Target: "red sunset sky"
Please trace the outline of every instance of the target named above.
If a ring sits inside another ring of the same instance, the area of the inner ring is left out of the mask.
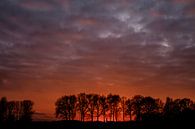
[[[195,0],[119,0],[107,0],[22,0],[0,0],[0,67],[0,97],[5,96],[10,100],[32,99],[35,104],[35,110],[40,113],[53,114],[55,109],[54,104],[57,98],[65,94],[77,94],[81,92],[104,94],[112,93],[128,97],[138,94],[160,98],[164,100],[168,96],[175,98],[187,97],[195,100],[195,28]]]

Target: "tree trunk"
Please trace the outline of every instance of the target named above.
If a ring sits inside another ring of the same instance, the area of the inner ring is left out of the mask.
[[[132,121],[132,116],[131,111],[129,115],[130,115],[130,121]]]
[[[99,108],[97,108],[97,121],[99,121]]]
[[[113,123],[114,121],[114,113],[115,111],[113,107],[113,113],[112,111],[113,119]]]
[[[91,112],[91,120],[93,123],[93,112]]]
[[[112,121],[112,108],[110,111],[110,121]]]
[[[118,115],[116,111],[115,115],[115,119],[117,123],[118,117],[117,115]]]
[[[82,112],[80,115],[80,119],[82,122]]]
[[[85,117],[83,113],[83,119],[82,117],[83,123],[85,121],[84,117]]]
[[[103,114],[103,118],[104,122],[106,122],[105,118],[106,120],[106,114],[104,109]]]
[[[123,104],[123,122],[125,118],[125,108]]]
[[[71,111],[69,109],[68,114],[68,120],[71,120]]]

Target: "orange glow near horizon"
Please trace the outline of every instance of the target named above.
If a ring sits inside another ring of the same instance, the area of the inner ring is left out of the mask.
[[[49,114],[54,116],[55,112],[55,103],[58,98],[64,95],[69,95],[74,94],[76,95],[83,92],[88,93],[94,93],[102,95],[107,95],[110,93],[114,94],[118,94],[122,97],[123,96],[130,98],[136,95],[151,96],[155,98],[159,98],[163,100],[164,102],[166,97],[181,98],[187,97],[193,99],[194,101],[194,93],[189,91],[190,90],[177,90],[170,88],[169,89],[161,88],[156,89],[152,88],[145,87],[137,88],[140,86],[131,87],[133,88],[122,86],[118,86],[114,85],[108,86],[100,86],[99,84],[91,86],[92,84],[88,87],[84,83],[84,85],[73,86],[70,88],[65,88],[62,83],[61,85],[59,82],[52,81],[54,82],[52,84],[50,79],[49,82],[45,83],[45,86],[47,83],[47,87],[50,87],[50,89],[46,88],[47,89],[41,89],[37,91],[32,89],[27,88],[29,86],[27,85],[26,84],[26,88],[21,89],[18,90],[18,92],[14,91],[7,91],[1,92],[1,96],[0,97],[6,96],[9,100],[18,100],[29,99],[33,101],[34,103],[34,110],[38,113],[42,113]],[[58,86],[54,87],[52,86],[56,84],[58,84]]]
[[[117,1],[87,0],[83,1],[79,0],[50,0],[46,1],[32,0],[28,1],[20,0],[1,0],[0,5],[1,9],[0,16],[0,97],[6,96],[10,100],[17,100],[30,99],[35,102],[34,110],[39,113],[51,114],[53,116],[55,109],[55,101],[63,95],[78,94],[83,92],[88,93],[93,93],[106,95],[110,93],[122,96],[131,97],[135,95],[151,96],[155,98],[159,98],[164,101],[167,96],[174,98],[190,98],[195,100],[195,60],[195,31],[193,28],[195,25],[195,0],[168,0],[158,2],[154,0],[123,0]]]

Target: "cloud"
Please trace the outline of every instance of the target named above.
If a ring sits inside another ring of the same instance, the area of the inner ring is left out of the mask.
[[[147,92],[149,87],[158,90],[164,88],[190,89],[194,92],[194,75],[195,41],[195,34],[194,25],[195,21],[193,0],[166,0],[162,1],[156,0],[118,0],[109,1],[101,0],[50,0],[44,1],[32,0],[28,1],[20,0],[2,0],[0,3],[1,12],[0,10],[0,73],[1,85],[0,89],[7,87],[8,83],[5,83],[5,79],[9,81],[9,89],[7,92],[11,89],[17,93],[18,88],[35,90],[40,88],[40,92],[62,91],[73,92],[88,90],[92,92],[97,91],[92,86],[96,87],[98,91],[102,91],[103,87],[107,86],[116,93],[116,87],[121,87],[121,92],[127,93],[128,89],[135,91],[143,89]],[[182,90],[176,91],[182,94]],[[162,94],[166,94],[165,90]]]
[[[55,3],[51,1],[49,1],[45,2],[47,1],[33,0],[24,1],[26,0],[20,0],[18,3],[18,4],[20,7],[34,11],[40,10],[41,11],[50,11],[56,7],[52,5]]]

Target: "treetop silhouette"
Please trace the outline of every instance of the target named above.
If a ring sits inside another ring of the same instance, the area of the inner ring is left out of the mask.
[[[80,120],[83,121],[89,120],[94,121],[95,117],[97,119],[95,121],[99,121],[100,117],[103,122],[110,121],[130,121],[134,120],[138,121],[159,120],[176,118],[176,117],[184,115],[185,112],[195,112],[195,103],[190,99],[186,98],[180,99],[176,99],[174,100],[168,97],[167,98],[166,102],[164,104],[159,98],[155,98],[148,96],[136,95],[131,98],[121,97],[119,96],[121,95],[113,94],[108,94],[107,96],[95,94],[91,94],[81,93],[76,96],[77,95],[65,95],[60,98],[59,98],[55,104],[56,108],[56,116],[57,118],[61,118],[67,120],[73,120],[77,117],[76,116],[80,115]]]
[[[10,121],[8,122],[21,121],[26,121],[24,122],[32,121],[32,117],[33,113],[34,113],[33,108],[34,103],[30,100],[16,101],[7,101],[6,97],[2,97],[0,101],[0,122],[6,122]]]

